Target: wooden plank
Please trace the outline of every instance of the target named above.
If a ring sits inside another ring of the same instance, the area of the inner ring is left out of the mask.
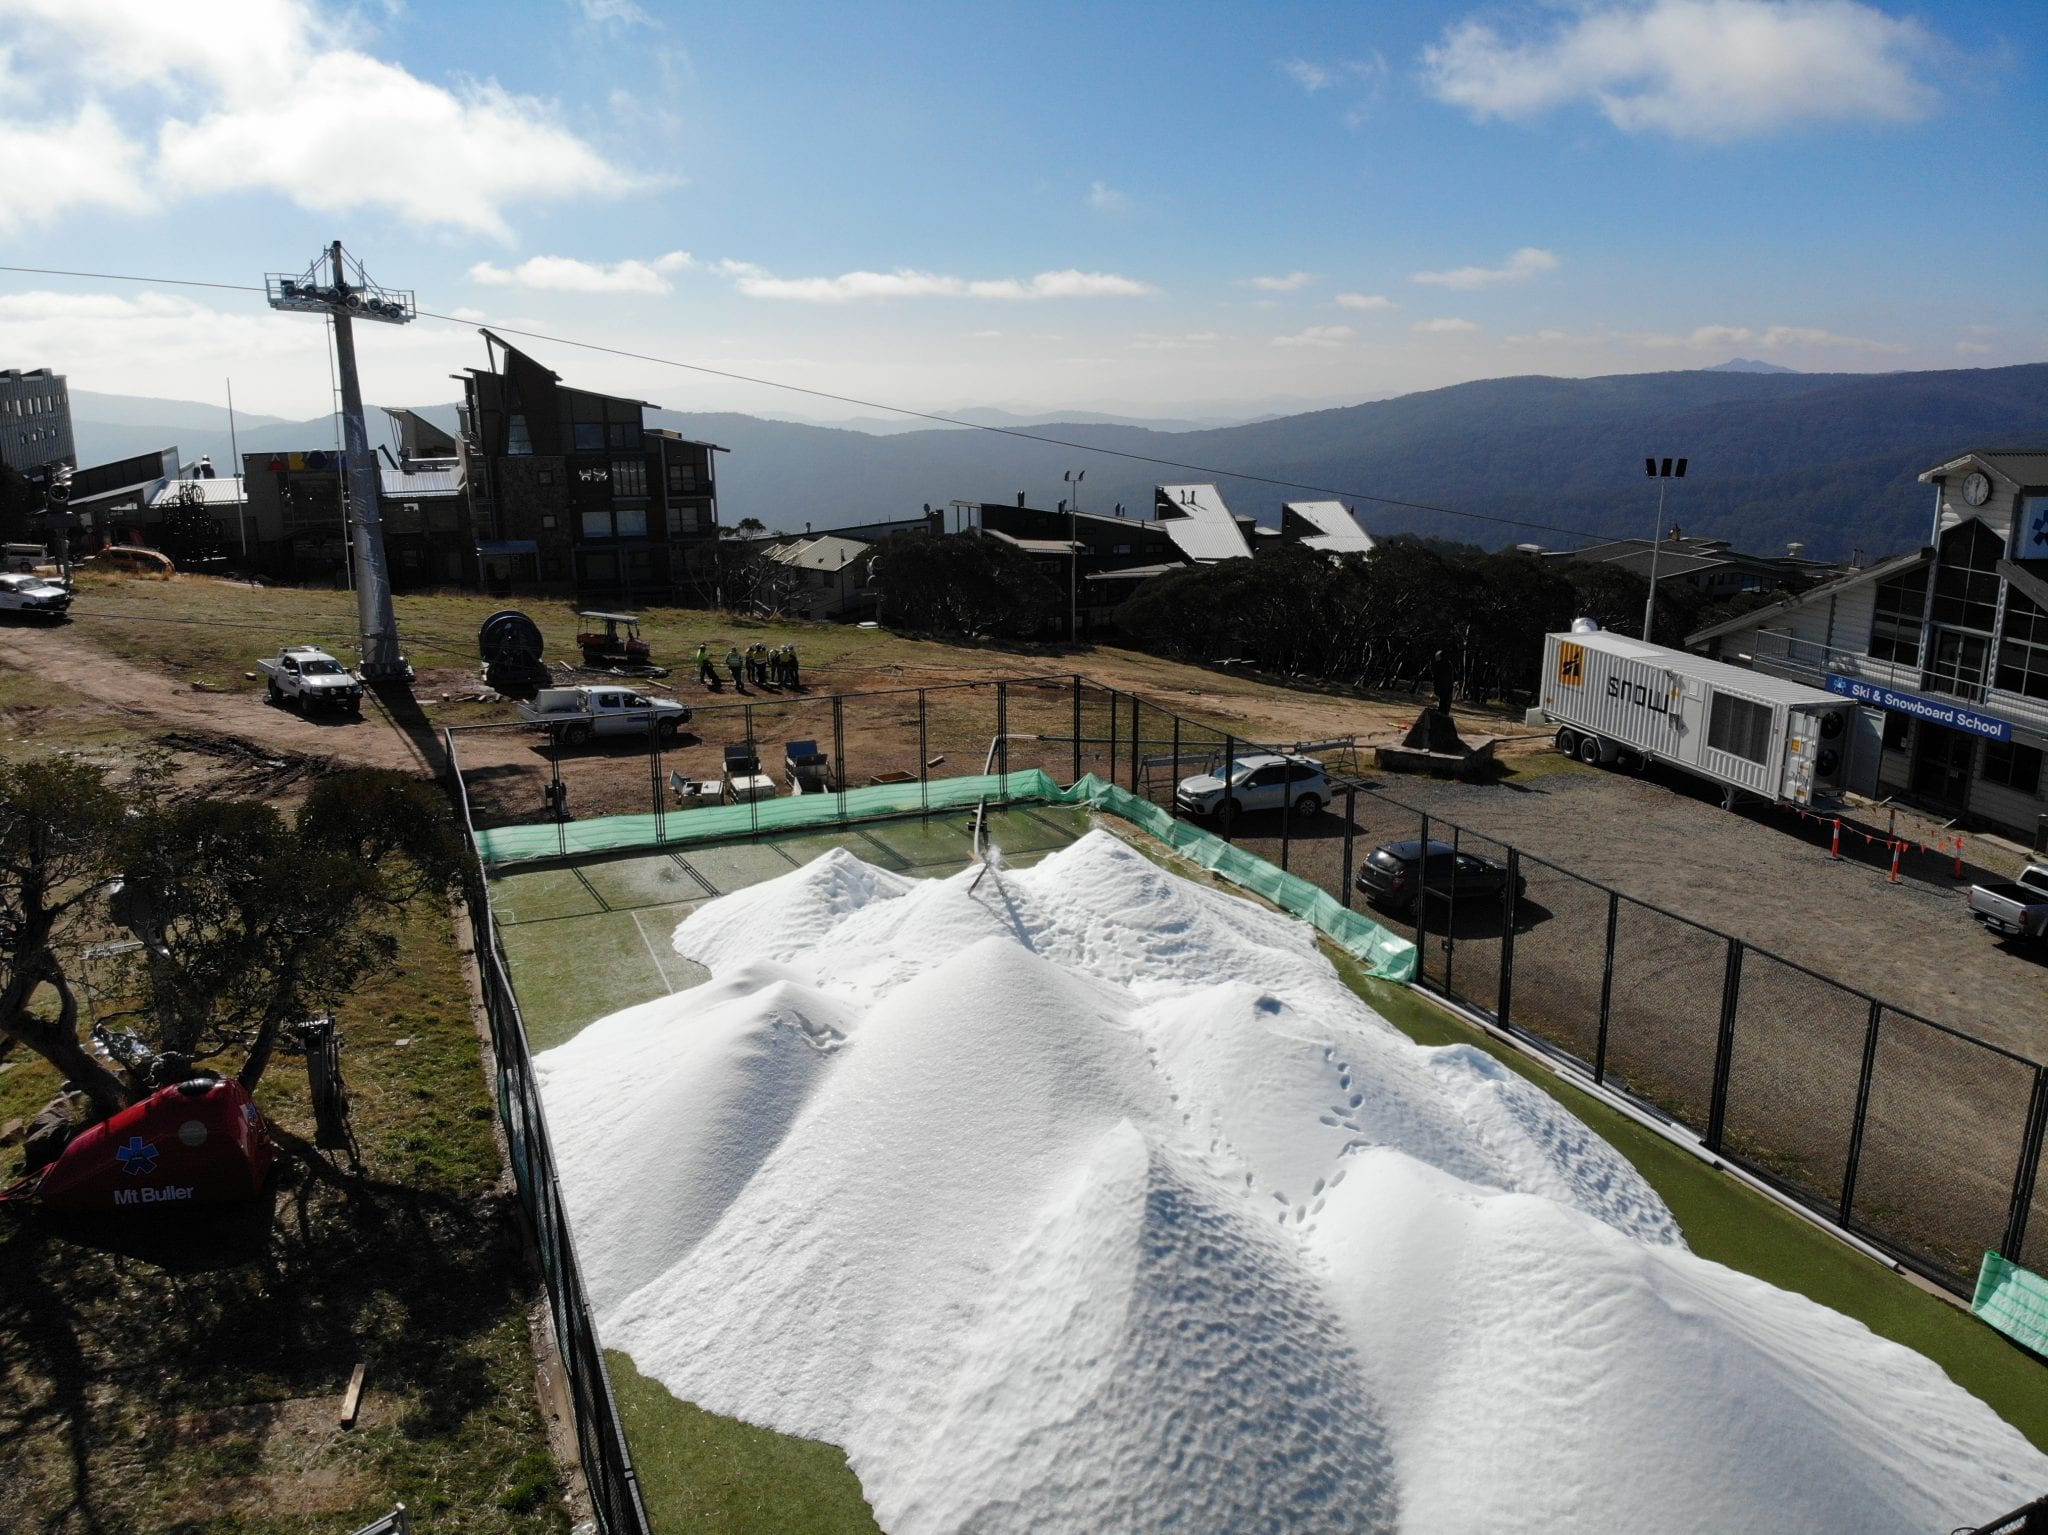
[[[339,1420],[341,1427],[352,1427],[357,1417],[366,1370],[365,1362],[358,1362],[355,1366],[341,1405]]]

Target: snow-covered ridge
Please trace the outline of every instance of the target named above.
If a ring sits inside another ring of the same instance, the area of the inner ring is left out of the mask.
[[[600,1331],[675,1394],[709,1409],[844,1446],[887,1530],[1115,1531],[1943,1529],[2017,1505],[2048,1485],[2048,1460],[1928,1362],[1832,1312],[1690,1255],[1664,1205],[1628,1163],[1544,1093],[1475,1049],[1415,1047],[1345,988],[1302,924],[1174,876],[1100,832],[1022,872],[911,882],[834,851],[801,870],[707,904],[678,926],[674,947],[712,972],[706,986],[612,1015],[537,1060],[558,1162]]]

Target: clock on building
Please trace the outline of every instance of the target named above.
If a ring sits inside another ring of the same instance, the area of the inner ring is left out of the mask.
[[[1973,472],[1963,481],[1963,497],[1971,507],[1981,507],[1990,497],[1991,485],[1987,475],[1981,472]]]

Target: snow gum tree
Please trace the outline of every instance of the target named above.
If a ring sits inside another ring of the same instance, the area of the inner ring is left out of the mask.
[[[320,779],[294,817],[255,801],[117,795],[100,769],[74,761],[48,760],[0,768],[0,1033],[46,1059],[88,1096],[97,1119],[147,1095],[163,1079],[200,1065],[233,1073],[251,1091],[262,1078],[284,1025],[330,1008],[396,954],[396,922],[420,899],[439,903],[460,868],[460,846],[445,799],[427,782],[386,771],[354,770]],[[92,1049],[81,1013],[82,957],[88,945],[129,936],[137,941],[112,979],[96,969],[93,977],[103,1041],[142,1047],[111,1050],[116,1066]]]

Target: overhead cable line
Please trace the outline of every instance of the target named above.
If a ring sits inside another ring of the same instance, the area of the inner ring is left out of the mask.
[[[1473,511],[1357,490],[1198,464],[958,418],[782,381],[538,331],[505,326],[418,308],[417,316],[449,323],[487,328],[494,332],[656,365],[953,427],[970,429],[1019,440],[1207,476],[1374,503],[1382,506],[1547,532],[1599,543],[1613,537],[1608,533]],[[261,287],[172,278],[0,265],[0,271],[250,292],[265,292]]]

